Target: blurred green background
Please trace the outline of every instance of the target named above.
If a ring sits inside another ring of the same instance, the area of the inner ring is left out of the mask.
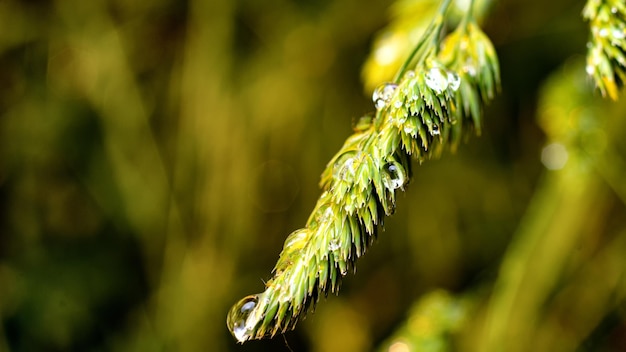
[[[484,25],[501,58],[502,94],[486,109],[483,136],[469,139],[457,152],[415,167],[412,182],[373,248],[357,263],[358,274],[346,277],[340,294],[321,301],[316,311],[283,338],[235,344],[225,325],[227,309],[244,295],[262,291],[288,233],[303,226],[320,193],[317,185],[321,171],[351,131],[351,123],[374,108],[359,75],[377,32],[387,24],[390,2],[280,0],[260,1],[0,0],[0,351],[289,351],[326,351],[411,350],[390,338],[412,312],[413,302],[427,296],[434,305],[456,298],[469,301],[467,317],[421,350],[626,351],[626,208],[626,106],[600,101],[583,69],[587,28],[580,15],[584,1],[496,1]],[[560,154],[564,147],[569,157],[563,169],[551,171],[544,166]],[[416,335],[427,336],[434,323],[424,317]],[[416,312],[432,310],[422,302]],[[398,339],[412,339],[398,330]]]

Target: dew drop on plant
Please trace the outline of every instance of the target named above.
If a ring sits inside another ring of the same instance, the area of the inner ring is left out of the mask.
[[[340,246],[339,241],[336,239],[332,239],[329,244],[329,250],[331,251],[335,251],[339,250]]]
[[[449,85],[449,86],[452,90],[457,91],[460,86],[461,80],[460,76],[457,73],[453,72],[448,72],[447,74],[447,78]]]
[[[324,210],[324,206],[316,211],[316,217],[315,219],[318,225],[319,224],[325,223],[330,221],[334,215],[334,213],[330,206],[326,206]]]
[[[625,38],[625,34],[623,30],[619,28],[614,28],[611,33],[613,38],[619,40],[620,40]]]
[[[435,125],[432,126],[432,130],[431,134],[434,135],[438,135],[440,134],[440,130],[439,126],[435,124]]]
[[[327,222],[331,220],[334,216],[334,213],[331,207],[329,206],[325,211],[321,219],[321,222]]]
[[[410,70],[406,72],[404,77],[406,78],[404,79],[411,79],[415,77],[416,75],[414,71],[412,70]]]
[[[400,165],[396,162],[392,162],[385,165],[383,176],[383,182],[386,188],[390,190],[394,190],[400,188],[405,184],[406,180],[404,173],[404,171]]]
[[[403,104],[402,101],[399,100],[395,102],[394,105],[395,108],[401,108]]]
[[[373,102],[374,102],[376,109],[380,110],[381,109],[387,106],[391,99],[394,93],[397,88],[397,85],[393,83],[385,83],[374,90],[372,97]]]
[[[347,182],[351,181],[355,173],[355,158],[346,156],[350,154],[344,154],[344,157],[339,158],[339,160],[335,163],[333,171],[334,177],[343,180]]]
[[[416,133],[416,128],[407,124],[407,125],[404,126],[404,132],[410,135],[414,136]]]
[[[444,91],[448,86],[448,77],[446,72],[442,69],[438,67],[433,67],[426,73],[425,77],[425,81],[426,85],[438,94]]]
[[[611,13],[616,14],[617,14],[618,10],[617,7],[612,7],[611,9]]]
[[[604,38],[608,36],[609,34],[609,33],[608,29],[604,28],[603,28],[598,32],[599,36]]]
[[[248,326],[247,321],[250,315],[258,304],[259,295],[250,295],[237,302],[230,310],[227,317],[227,326],[231,333],[240,343],[250,339],[251,335],[251,328]]]
[[[588,75],[592,75],[594,73],[595,69],[593,65],[589,64],[587,65],[586,66],[586,71]]]

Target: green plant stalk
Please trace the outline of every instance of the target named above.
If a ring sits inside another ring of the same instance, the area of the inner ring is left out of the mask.
[[[397,73],[393,81],[398,84],[408,69],[409,66],[414,59],[423,47],[431,37],[433,33],[438,34],[441,30],[444,23],[444,17],[447,10],[450,4],[451,0],[444,0],[441,4],[437,12],[436,16],[426,29],[422,37],[413,50],[409,55],[400,68]]]
[[[478,349],[485,351],[524,351],[532,347],[532,343],[511,345],[510,341],[531,341],[533,329],[539,320],[541,310],[566,262],[567,258],[578,242],[581,228],[588,219],[599,193],[595,175],[582,167],[576,160],[568,160],[570,166],[545,178],[530,205],[527,215],[521,222],[523,224],[515,236],[515,240],[508,251],[500,271],[489,310],[482,342]]]
[[[546,134],[548,143],[560,145],[566,153],[566,163],[561,170],[547,172],[540,183],[509,249],[505,255],[490,303],[482,337],[475,349],[485,351],[564,350],[537,348],[536,337],[542,335],[547,336],[549,332],[539,330],[546,324],[547,311],[554,303],[555,292],[561,288],[566,280],[562,274],[571,263],[570,257],[581,243],[582,236],[586,234],[595,237],[599,236],[598,224],[604,224],[606,210],[598,205],[607,204],[608,188],[625,200],[626,190],[622,185],[624,165],[618,161],[611,143],[620,137],[624,126],[622,108],[591,97],[585,86],[578,66],[571,65],[547,81],[539,102],[539,123]],[[593,327],[587,321],[579,331],[569,331],[568,338],[573,341],[585,336],[584,326],[589,329]],[[602,308],[579,308],[591,312]],[[615,289],[608,285],[606,289]]]
[[[445,48],[459,51],[458,59],[472,58],[474,75],[458,71],[463,65],[454,58],[436,56],[440,45],[439,35],[427,30],[418,47],[425,45],[413,71],[405,71],[419,48],[408,59],[397,82],[384,84],[375,91],[373,99],[378,110],[375,118],[368,116],[361,118],[354,133],[329,163],[321,178],[322,194],[304,228],[297,230],[288,236],[276,265],[263,293],[246,297],[232,307],[227,318],[228,327],[239,342],[271,336],[292,329],[312,304],[316,303],[320,296],[338,291],[342,277],[354,268],[356,259],[365,253],[376,237],[384,217],[394,214],[396,193],[404,189],[411,175],[411,157],[421,162],[439,155],[444,146],[455,146],[465,131],[472,130],[480,121],[480,108],[486,100],[478,97],[494,96],[492,89],[499,81],[497,59],[486,55],[496,55],[486,36],[457,37],[473,45],[462,46],[460,41],[448,41]],[[451,0],[444,0],[432,25],[433,30],[440,30]],[[486,85],[476,82],[484,77],[492,80]]]

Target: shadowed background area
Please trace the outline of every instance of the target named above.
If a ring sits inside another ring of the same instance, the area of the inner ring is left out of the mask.
[[[469,139],[458,151],[414,167],[414,178],[372,249],[357,264],[358,274],[345,277],[340,295],[322,299],[316,311],[283,338],[235,344],[226,327],[226,314],[231,305],[245,295],[262,291],[287,235],[304,224],[320,193],[317,185],[321,171],[349,134],[356,118],[375,109],[359,76],[375,35],[388,21],[389,2],[276,0],[146,1],[90,0],[0,1],[0,351],[288,351],[346,351],[369,351],[382,344],[405,321],[415,300],[436,289],[471,297],[473,312],[459,336],[455,350],[472,350],[506,334],[485,327],[490,321],[513,334],[506,339],[512,345],[536,342],[541,350],[572,350],[579,344],[601,352],[626,348],[624,316],[626,227],[624,205],[626,176],[623,104],[602,104],[589,113],[604,124],[581,138],[595,148],[590,174],[579,183],[551,182],[552,174],[542,163],[542,148],[557,134],[547,121],[563,117],[563,127],[579,115],[581,106],[555,103],[572,95],[553,93],[558,98],[541,100],[542,85],[552,72],[562,72],[584,58],[587,29],[580,16],[582,1],[501,1],[494,5],[483,26],[499,52],[502,71],[502,94],[486,111],[482,136]],[[515,291],[505,284],[507,275],[515,275],[515,263],[540,262]],[[497,312],[543,306],[534,316],[523,315],[517,327]],[[524,251],[524,240],[547,233],[563,235],[535,246],[545,252]],[[583,80],[556,80],[553,86],[593,87]],[[506,307],[506,293],[523,298]],[[533,272],[553,272],[533,282]],[[586,191],[567,198],[573,188]],[[388,351],[404,351],[395,343]],[[559,199],[556,205],[540,199]],[[496,303],[488,303],[493,290]]]

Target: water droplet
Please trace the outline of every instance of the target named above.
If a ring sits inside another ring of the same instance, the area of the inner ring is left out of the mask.
[[[438,67],[433,67],[426,73],[425,78],[425,82],[429,88],[430,88],[438,94],[444,91],[448,86],[448,82],[447,73],[442,69]]]
[[[403,104],[402,101],[399,100],[394,103],[394,107],[399,109],[400,108],[401,108]]]
[[[340,246],[338,239],[335,238],[331,240],[328,247],[330,251],[335,251],[339,250]]]
[[[351,181],[355,173],[355,158],[350,156],[353,153],[348,153],[350,154],[345,154],[339,158],[335,164],[333,169],[333,173],[334,177],[343,180],[347,182]]]
[[[414,71],[412,70],[410,70],[406,72],[404,76],[406,80],[407,79],[411,79],[415,77],[416,75]]]
[[[439,126],[435,124],[435,125],[432,126],[432,129],[431,134],[434,135],[438,135],[440,134],[440,130]]]
[[[616,7],[612,7],[611,9],[611,13],[616,14],[618,13],[618,8]]]
[[[595,69],[594,65],[589,64],[587,65],[586,66],[586,71],[588,75],[593,75],[593,74],[595,70]]]
[[[335,214],[333,211],[334,210],[330,207],[328,207],[324,213],[320,219],[320,223],[327,222],[331,220]]]
[[[623,30],[618,28],[614,28],[611,33],[613,38],[619,40],[623,39],[625,38],[625,34]]]
[[[244,298],[235,304],[228,313],[227,320],[227,325],[232,335],[236,338],[238,342],[244,342],[252,337],[252,329],[248,321],[250,315],[257,305],[260,296],[259,295],[251,295]]]
[[[603,28],[598,32],[599,36],[604,38],[608,36],[609,34],[609,32],[607,28]]]
[[[449,86],[453,91],[457,91],[460,86],[461,80],[460,76],[454,72],[448,72],[447,77],[447,81],[448,79]]]
[[[390,190],[394,190],[403,187],[406,181],[406,178],[402,166],[396,162],[392,162],[385,165],[383,176],[383,182],[386,188]]]
[[[394,93],[397,88],[397,85],[393,83],[386,83],[376,88],[374,92],[373,91],[372,99],[377,109],[379,110],[385,107],[390,102],[392,97]]]
[[[404,126],[404,132],[412,136],[415,136],[416,132],[416,128],[407,124],[407,125]]]

